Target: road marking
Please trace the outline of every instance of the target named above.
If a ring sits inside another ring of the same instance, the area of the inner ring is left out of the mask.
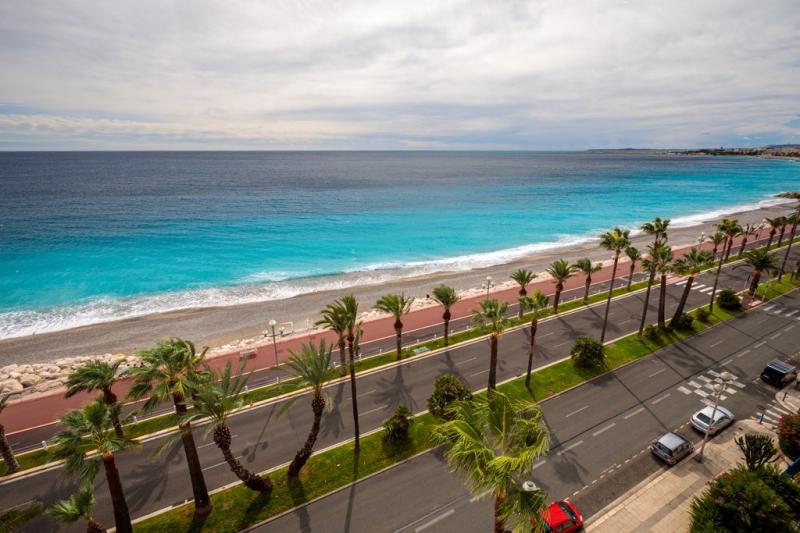
[[[534,465],[532,469],[534,470],[539,467],[546,463],[546,460],[541,460]]]
[[[457,363],[455,364],[459,365],[463,363],[466,363],[473,360],[477,359],[477,356],[467,359],[461,360]]]
[[[680,386],[676,389],[683,393],[687,395],[691,394],[692,392],[691,390],[683,386]]]
[[[708,288],[702,289],[699,292],[706,294],[711,294],[709,293],[713,292],[713,288],[709,287]]]
[[[789,331],[795,327],[794,325],[790,325],[783,329],[784,332]]]
[[[708,286],[705,285],[703,284],[695,284],[692,288],[696,290],[699,290]]]
[[[785,416],[781,413],[777,413],[771,409],[767,409],[766,412],[767,413],[779,419],[783,417],[781,416]]]
[[[640,407],[623,417],[625,418],[623,419],[628,419],[645,410],[645,408],[644,407]]]
[[[357,397],[360,397],[369,395],[377,391],[373,389],[373,390],[368,391],[357,395]]]
[[[491,489],[490,489],[478,495],[474,496],[470,499],[470,503],[474,503],[491,493]],[[535,465],[534,468],[535,470]]]
[[[553,348],[557,348],[563,346],[572,342],[571,340],[567,340],[567,341],[554,345]]]
[[[663,368],[659,370],[649,375],[648,374],[648,378],[651,378],[661,373],[666,370]]]
[[[227,464],[226,460],[221,462],[201,469],[204,471],[223,465]],[[241,454],[240,456],[235,457],[236,460],[238,460],[242,458]]]
[[[674,284],[677,286],[681,286],[685,285],[688,281],[689,280],[683,280],[676,283]]]
[[[738,388],[743,389],[746,385],[737,381],[733,381],[730,383]]]
[[[359,413],[359,416],[363,416],[386,408],[389,405],[383,405],[376,408],[363,412]]]
[[[429,527],[450,516],[455,513],[455,509],[450,509],[450,510],[427,522],[421,525],[413,530],[417,533]]]
[[[490,371],[490,369],[486,369],[475,373],[472,373],[471,376],[475,376],[486,373]]]
[[[773,340],[777,338],[781,335],[781,332],[779,332],[769,337],[770,340]]]
[[[798,310],[793,310],[785,315],[785,316],[790,317],[798,312]]]
[[[769,311],[775,308],[777,306],[773,305],[769,305],[771,306],[764,308],[764,312]]]
[[[712,381],[711,379],[706,376],[702,375],[699,375],[698,378],[705,381],[706,383],[706,384]]]
[[[558,457],[569,451],[582,444],[584,440],[581,440],[574,443],[558,452],[557,453]]]
[[[667,398],[671,395],[671,393],[667,393],[662,396],[652,401],[651,404],[655,405],[656,404]]]
[[[537,334],[537,339],[540,339],[547,336],[552,335],[556,332],[548,332],[550,333],[541,334]]]
[[[718,345],[724,342],[724,339],[722,339],[710,345],[709,348],[713,348]]]
[[[764,341],[762,341],[754,345],[754,347],[758,348],[762,346],[767,343]]]
[[[214,445],[216,444],[213,441],[211,442],[197,446],[198,449]],[[231,439],[238,437],[238,434],[233,434],[235,435],[231,435]]]
[[[694,392],[704,398],[705,398],[710,395],[706,392],[699,388],[694,391]]]
[[[590,405],[586,405],[566,415],[565,418],[567,418],[584,410],[588,408],[589,406]]]
[[[592,436],[595,437],[610,429],[616,425],[616,423],[610,423],[610,424],[592,433]]]
[[[750,353],[750,349],[747,349],[743,351],[736,355],[737,358],[741,358],[742,357],[748,353]]]

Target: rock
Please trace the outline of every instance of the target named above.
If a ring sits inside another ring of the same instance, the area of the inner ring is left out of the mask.
[[[20,375],[19,381],[23,387],[30,387],[37,384],[41,382],[43,378],[37,375],[28,373]]]
[[[59,382],[53,381],[44,381],[36,385],[31,388],[32,392],[36,393],[45,392],[61,386]]]
[[[0,382],[0,391],[4,393],[13,393],[22,391],[24,388],[20,382],[15,379],[9,379],[4,381]]]

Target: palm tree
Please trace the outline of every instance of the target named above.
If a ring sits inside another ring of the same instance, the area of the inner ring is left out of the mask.
[[[629,273],[627,285],[627,290],[630,291],[637,261],[639,261],[642,259],[642,255],[637,248],[632,246],[628,246],[625,250],[625,252],[630,261]]]
[[[414,298],[406,298],[404,294],[388,294],[381,297],[374,306],[375,309],[392,315],[395,318],[394,327],[396,334],[396,356],[398,361],[401,361],[402,349],[402,332],[403,324],[400,318],[410,311]]]
[[[66,383],[67,389],[65,396],[69,398],[80,392],[90,392],[97,390],[102,391],[102,399],[110,406],[115,406],[118,402],[117,395],[111,390],[117,380],[118,372],[122,359],[112,363],[100,360],[91,360],[75,370],[70,374]],[[114,421],[114,429],[118,437],[123,438],[124,432],[118,416]]]
[[[674,321],[682,314],[695,277],[704,268],[713,260],[713,255],[707,251],[702,251],[692,247],[688,253],[682,258],[674,262],[672,267],[673,271],[681,275],[688,276],[678,307],[677,307],[672,319]]]
[[[735,237],[741,233],[742,228],[738,220],[725,218],[716,226],[719,230],[726,235],[726,244],[724,248],[724,261],[727,261],[729,257]]]
[[[769,250],[773,239],[778,229],[782,223],[782,217],[781,216],[773,218],[765,218],[764,221],[768,224],[770,228],[768,240],[766,247],[767,250]]]
[[[717,230],[712,237],[712,241],[714,244],[714,252],[712,252],[712,262],[716,257],[716,252],[720,239],[723,246],[723,253],[719,256],[719,260],[716,273],[709,306],[709,312],[713,312],[713,307],[721,269],[725,261],[728,259],[735,236],[742,232],[742,226],[734,219],[723,218],[721,222],[715,225]]]
[[[6,466],[6,474],[12,474],[19,470],[19,464],[14,454],[10,444],[6,438],[4,425],[0,422],[0,455],[3,459]],[[7,405],[10,393],[0,397],[0,414],[4,410]]]
[[[750,223],[746,223],[742,228],[740,235],[742,236],[742,240],[740,246],[737,256],[740,257],[743,255],[745,249],[750,235],[755,235],[757,231],[757,226]]]
[[[101,457],[113,508],[116,531],[122,533],[132,533],[131,519],[119,472],[116,463],[115,454],[133,445],[133,441],[125,438],[119,438],[113,430],[115,415],[118,415],[119,406],[110,406],[100,400],[87,404],[78,410],[72,410],[61,417],[60,422],[64,429],[54,437],[54,458],[64,460],[65,473],[77,476],[84,486],[91,486],[99,470],[99,461]],[[89,450],[97,454],[86,455]]]
[[[107,530],[93,518],[91,510],[96,503],[92,485],[85,485],[75,494],[71,495],[69,499],[59,501],[46,511],[46,514],[65,524],[71,524],[76,522],[82,518],[87,521],[87,533],[102,533]]]
[[[317,439],[320,428],[322,416],[327,403],[323,390],[323,386],[328,377],[331,366],[331,350],[322,339],[318,346],[311,344],[304,344],[300,354],[291,353],[291,357],[286,363],[288,368],[296,377],[300,378],[302,385],[311,387],[312,391],[311,407],[314,416],[311,430],[304,445],[296,454],[288,469],[288,478],[296,478],[300,471],[312,454],[314,445]]]
[[[490,366],[488,384],[488,391],[493,392],[496,388],[496,372],[498,353],[498,339],[506,324],[505,315],[508,309],[508,304],[494,299],[486,299],[480,302],[480,309],[473,311],[473,322],[479,325],[489,327],[490,335]]]
[[[723,245],[724,250],[724,244],[727,238],[727,236],[721,231],[715,231],[709,239],[713,245],[712,254],[716,260],[717,256],[717,253],[720,245]]]
[[[471,401],[458,402],[453,408],[453,419],[434,427],[431,441],[446,448],[445,456],[451,469],[462,476],[471,492],[479,496],[491,492],[494,499],[494,533],[502,533],[508,527],[514,531],[529,531],[533,520],[536,532],[543,530],[542,511],[545,505],[546,495],[541,489],[531,487],[529,480],[536,460],[546,454],[549,448],[549,435],[538,406],[532,401],[512,401],[503,393],[497,392],[490,396],[480,396]]]
[[[192,342],[178,338],[173,338],[158,343],[154,348],[137,353],[143,366],[133,366],[125,372],[134,379],[129,395],[133,400],[149,396],[143,407],[145,411],[150,411],[167,398],[171,397],[178,420],[182,442],[190,475],[195,503],[195,516],[207,516],[212,511],[212,503],[209,496],[190,423],[182,420],[187,414],[186,400],[197,387],[208,379],[208,373],[198,369],[203,365],[207,348],[198,355]]]
[[[630,245],[629,230],[625,230],[615,227],[614,229],[601,235],[601,247],[614,252],[614,256],[612,272],[604,316],[603,326],[601,331],[600,342],[604,342],[608,318],[617,269],[620,253]]]
[[[785,233],[786,227],[791,222],[790,217],[785,216],[781,216],[780,219],[781,224],[780,225],[780,231],[776,247],[780,247]]]
[[[525,269],[518,269],[510,275],[511,279],[518,283],[520,287],[518,294],[520,298],[527,296],[527,285],[533,281],[538,275]],[[523,317],[523,310],[521,306],[517,317],[521,320]]]
[[[649,257],[643,260],[643,266],[649,270],[651,269],[655,272],[659,273],[661,277],[660,282],[660,293],[658,311],[658,326],[665,329],[665,311],[667,280],[667,276],[673,256],[672,250],[666,243],[666,241],[662,241],[656,249],[652,249],[652,245],[648,245]]]
[[[346,318],[338,307],[329,304],[320,312],[323,318],[315,323],[315,325],[327,327],[336,333],[337,337],[337,345],[339,349],[340,366],[339,370],[341,376],[347,374],[347,364],[345,352],[346,343],[345,338],[347,330]]]
[[[790,254],[798,223],[800,220],[800,206],[797,210],[788,217],[792,225],[790,233],[789,240],[778,274],[778,278],[781,279],[784,273],[787,261]],[[800,193],[793,193],[798,195],[798,199],[800,199]]]
[[[646,235],[652,235],[654,239],[652,246],[647,248],[650,250],[658,249],[662,239],[666,241],[667,235],[667,231],[670,221],[669,219],[664,219],[656,218],[651,222],[646,223],[639,227]],[[651,268],[649,268],[649,275],[640,325],[637,336],[641,336],[645,326],[651,291],[655,276],[655,264],[651,262]]]
[[[240,479],[247,488],[262,494],[269,494],[273,487],[270,479],[261,477],[247,470],[234,455],[231,450],[232,435],[227,421],[230,414],[241,407],[244,403],[242,392],[249,378],[249,374],[244,374],[244,364],[240,367],[235,378],[232,374],[232,365],[230,360],[221,372],[212,372],[212,378],[197,385],[192,394],[193,410],[183,415],[179,421],[181,424],[188,425],[197,419],[206,418],[210,420],[206,430],[206,435],[213,432],[213,441],[220,450],[231,471]]]
[[[536,341],[536,336],[538,324],[539,313],[548,306],[549,298],[545,296],[537,289],[532,296],[524,296],[520,297],[520,307],[532,311],[530,334],[530,342],[528,358],[528,364],[525,383],[527,388],[530,389],[530,380],[532,368],[532,364]]]
[[[569,264],[565,259],[558,259],[551,264],[545,271],[553,278],[553,282],[556,284],[553,305],[553,312],[558,314],[558,307],[561,293],[563,290],[564,284],[569,278],[573,276],[576,270],[575,266]]]
[[[589,258],[582,258],[577,260],[574,266],[575,270],[580,271],[585,277],[585,290],[583,300],[584,305],[588,305],[590,288],[592,280],[592,274],[599,272],[603,267],[602,263],[593,264]]]
[[[354,453],[360,453],[360,429],[358,417],[357,392],[355,369],[355,355],[359,345],[362,332],[361,328],[361,324],[358,320],[358,303],[353,294],[341,297],[330,305],[337,310],[336,312],[341,314],[344,322],[349,355],[349,367],[351,391],[351,401],[354,423]]]
[[[773,255],[769,253],[767,248],[759,248],[745,252],[745,262],[754,269],[751,278],[751,284],[748,292],[752,298],[755,294],[763,271],[772,272],[776,270],[777,258]]]
[[[444,307],[444,312],[442,316],[444,324],[444,346],[449,346],[449,324],[451,317],[451,309],[460,299],[456,292],[452,287],[445,285],[441,285],[433,289],[432,295],[434,300]]]

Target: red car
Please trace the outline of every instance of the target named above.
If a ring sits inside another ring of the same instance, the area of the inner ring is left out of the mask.
[[[583,526],[583,520],[581,514],[577,508],[568,501],[557,501],[552,503],[549,507],[543,514],[546,526],[545,531],[556,533],[572,533],[582,530]]]

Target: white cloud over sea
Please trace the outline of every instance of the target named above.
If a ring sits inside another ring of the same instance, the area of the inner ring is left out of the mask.
[[[0,149],[218,149],[401,149],[405,148],[564,149],[639,147],[674,147],[800,143],[800,12],[795,1],[577,1],[487,2],[445,1],[404,2],[360,1],[69,1],[5,0],[0,7]]]

